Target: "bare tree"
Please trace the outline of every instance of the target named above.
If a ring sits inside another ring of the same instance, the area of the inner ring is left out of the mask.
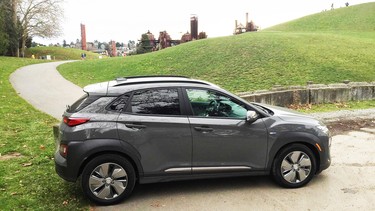
[[[60,21],[63,16],[63,10],[61,6],[63,0],[18,0],[17,14],[19,18],[21,30],[21,39],[22,43],[21,50],[23,56],[25,51],[26,40],[30,37],[36,37],[49,38],[56,37],[61,34],[60,25]]]

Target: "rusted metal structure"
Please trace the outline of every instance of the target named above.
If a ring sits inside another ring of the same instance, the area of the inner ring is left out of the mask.
[[[207,34],[206,33],[202,31],[202,32],[199,33],[198,38],[199,39],[203,39],[207,38]]]
[[[188,32],[182,35],[180,42],[181,43],[189,42],[190,41],[194,40],[203,39],[207,38],[207,36],[205,32],[203,32],[203,31],[198,34],[198,17],[195,15],[191,15],[190,22],[191,29],[190,33]]]
[[[181,41],[179,42],[183,43],[188,42],[192,40],[192,37],[190,33],[188,32],[186,32],[183,36],[182,34]]]
[[[239,24],[237,20],[235,20],[235,25],[234,34],[240,34],[246,32],[250,32],[259,30],[258,29],[258,28],[254,23],[252,20],[249,22],[248,13],[246,13],[246,20],[245,25],[244,25],[240,23]]]
[[[114,57],[118,56],[117,55],[116,41],[115,43],[115,41],[110,41],[111,52],[111,56]]]
[[[191,15],[190,21],[191,23],[191,36],[192,40],[197,40],[198,38],[198,19],[197,15]]]
[[[159,34],[159,38],[155,40],[155,36],[149,31],[147,33],[143,34],[141,40],[139,40],[139,45],[138,49],[143,53],[143,51],[149,52],[152,51],[160,50],[166,48],[176,45],[194,40],[203,39],[207,38],[206,32],[202,32],[198,33],[198,17],[195,15],[191,15],[190,21],[191,27],[191,33],[187,32],[183,35],[182,36],[180,40],[173,40],[170,36],[166,31],[161,31]]]
[[[159,34],[159,36],[158,43],[159,41],[158,50],[160,50],[171,46],[171,40],[172,40],[169,34],[165,31],[161,31]]]
[[[147,34],[150,45],[153,49],[156,47],[155,36],[148,30],[149,31],[145,34]]]
[[[86,32],[85,25],[83,24],[81,24],[81,49],[83,50],[87,50],[86,39]]]

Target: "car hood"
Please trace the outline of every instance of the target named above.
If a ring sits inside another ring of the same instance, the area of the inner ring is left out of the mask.
[[[258,105],[272,111],[274,117],[275,116],[276,116],[284,120],[285,121],[301,121],[306,120],[310,122],[313,121],[314,123],[318,123],[319,121],[314,118],[313,117],[296,111],[289,109],[277,106],[268,105],[268,104],[257,103],[253,103],[253,104]]]

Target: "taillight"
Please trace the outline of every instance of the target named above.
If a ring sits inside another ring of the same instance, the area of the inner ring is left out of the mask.
[[[59,151],[60,155],[64,157],[66,157],[68,152],[68,145],[64,144],[60,144]]]
[[[91,119],[87,118],[76,118],[68,117],[64,116],[63,118],[63,122],[69,126],[71,127],[76,126],[87,122]]]

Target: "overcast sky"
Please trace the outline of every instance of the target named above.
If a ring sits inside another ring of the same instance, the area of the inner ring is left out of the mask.
[[[281,23],[311,14],[317,13],[330,8],[333,2],[335,8],[345,7],[346,2],[353,5],[372,1],[370,0],[282,0],[224,0],[220,1],[198,0],[185,0],[187,1],[175,0],[154,1],[146,0],[108,0],[104,1],[90,0],[65,0],[63,6],[65,16],[62,21],[63,36],[53,39],[46,39],[34,38],[34,41],[45,44],[54,43],[62,43],[64,39],[69,43],[80,38],[80,23],[86,24],[86,28],[87,42],[98,40],[102,42],[113,40],[126,43],[130,40],[136,40],[140,39],[141,35],[149,30],[157,37],[160,31],[166,30],[172,37],[172,39],[180,39],[182,34],[190,30],[190,15],[195,13],[198,17],[198,31],[205,31],[209,38],[215,37],[232,35],[236,19],[241,23],[245,24],[245,13],[249,12],[249,20],[252,20],[263,29]]]

